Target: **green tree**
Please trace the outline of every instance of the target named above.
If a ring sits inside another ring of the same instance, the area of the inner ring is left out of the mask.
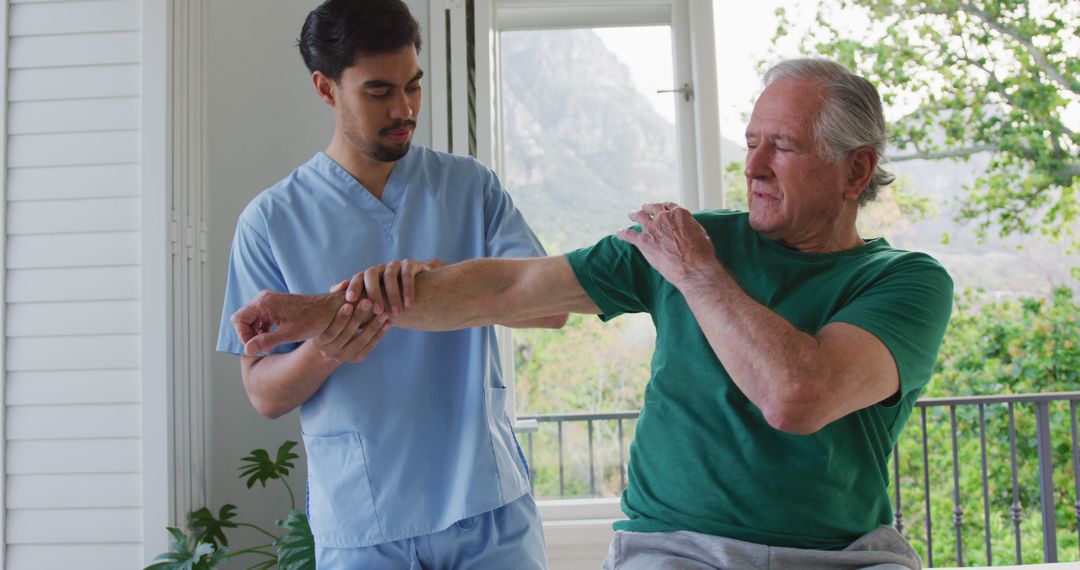
[[[990,153],[989,165],[964,197],[957,219],[975,221],[980,236],[995,228],[1001,235],[1028,234],[1037,230],[1054,237],[1072,234],[1077,213],[1077,191],[1080,186],[1080,136],[1066,123],[1066,108],[1080,106],[1080,52],[1076,39],[1080,21],[1080,4],[1070,0],[1046,0],[1042,2],[971,0],[839,0],[818,5],[815,24],[801,38],[803,52],[831,57],[870,79],[881,91],[885,106],[915,109],[892,125],[892,139],[897,151],[890,161],[925,159],[963,159],[979,153]],[[780,8],[776,39],[790,35],[795,27],[784,8]],[[860,22],[842,26],[855,18]]]

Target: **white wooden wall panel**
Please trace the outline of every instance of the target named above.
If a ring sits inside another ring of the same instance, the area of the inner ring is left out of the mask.
[[[138,523],[138,509],[112,508],[114,509],[58,509],[36,510],[8,510],[7,539],[9,543],[25,543],[48,544],[62,543],[123,542],[139,542],[141,538],[141,530]]]
[[[67,233],[112,232],[138,231],[139,227],[138,213],[140,204],[138,198],[118,198],[114,199],[102,199],[12,202],[7,208],[7,226],[9,235],[23,235]]]
[[[122,31],[139,31],[141,15],[138,2],[131,0],[113,1],[55,2],[51,3],[17,4],[12,6],[9,15],[9,25],[13,36],[82,33]]]
[[[8,304],[7,313],[7,334],[9,338],[51,336],[119,334],[136,334],[140,333],[139,306],[138,301],[101,301],[90,303],[81,302]]]
[[[27,168],[11,168],[8,173],[7,192],[9,201],[100,198],[117,197],[132,197],[140,195],[138,182],[139,168],[137,164],[126,164],[122,165],[103,165]]]
[[[8,477],[6,483],[7,507],[11,509],[44,509],[141,507],[141,483],[139,473],[122,473],[122,474],[34,475],[15,475]]]
[[[8,441],[6,449],[8,475],[39,474],[68,474],[121,473],[139,472],[141,465],[140,440],[135,438],[113,438],[107,439],[27,440],[18,440]]]
[[[8,141],[8,168],[30,167],[130,163],[137,162],[139,157],[139,131],[110,131],[104,132],[20,135],[10,135]]]
[[[69,67],[45,69],[14,69],[9,72],[9,102],[51,100],[81,99],[100,97],[124,97],[137,96],[141,94],[140,75],[140,66],[136,64],[117,64],[80,67]]]
[[[52,301],[87,301],[139,299],[139,268],[135,266],[114,266],[112,267],[100,267],[12,270],[7,273],[7,299],[9,303]]]
[[[136,368],[140,366],[139,335],[101,335],[93,336],[7,338],[7,372],[28,371]]]
[[[137,265],[139,261],[139,244],[137,240],[138,234],[134,232],[114,233],[68,234],[14,236],[8,237],[8,269],[64,267],[121,266]]]
[[[134,569],[142,567],[141,548],[137,542],[126,544],[98,544],[56,545],[22,544],[9,546],[7,557],[9,568],[25,568],[37,570],[68,570],[75,568],[82,570],[101,570]]]
[[[38,134],[95,131],[114,131],[139,129],[139,110],[137,106],[138,100],[134,97],[113,98],[73,99],[66,100],[14,102],[9,105],[9,113],[8,130],[9,134]]]
[[[9,69],[56,67],[64,67],[76,65],[94,65],[139,63],[141,54],[140,33],[136,32],[105,33],[11,37],[9,47]]]
[[[128,437],[138,437],[141,423],[139,406],[135,404],[109,404],[102,405],[8,406],[5,429],[8,440],[37,439],[121,438]]]
[[[99,404],[140,403],[140,375],[138,369],[122,370],[32,371],[10,373],[6,377],[6,402],[8,406],[59,404]]]

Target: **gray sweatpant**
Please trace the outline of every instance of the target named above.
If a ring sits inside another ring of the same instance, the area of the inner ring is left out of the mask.
[[[848,570],[861,569],[884,570],[921,570],[921,562],[915,551],[901,534],[890,526],[881,526],[839,551],[811,550],[769,546],[687,531],[647,533],[616,531],[602,570],[747,570],[764,569],[773,570]]]

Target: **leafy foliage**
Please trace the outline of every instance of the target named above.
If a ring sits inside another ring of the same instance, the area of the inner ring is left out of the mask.
[[[171,535],[169,552],[162,554],[155,558],[155,560],[163,560],[146,568],[146,570],[211,570],[218,567],[228,556],[228,548],[215,548],[214,544],[200,541],[189,537],[178,528],[170,527],[166,529]]]
[[[235,517],[236,505],[227,504],[222,506],[217,517],[205,506],[191,513],[189,517],[189,525],[193,532],[197,541],[210,543],[215,546],[228,546],[228,540],[224,532],[224,528],[236,528],[237,524],[231,521]]]
[[[261,449],[253,450],[249,455],[242,458],[241,478],[247,477],[246,485],[249,489],[258,481],[264,488],[267,480],[287,477],[291,469],[295,467],[293,460],[297,459],[299,456],[290,450],[298,443],[294,441],[286,441],[278,450],[276,458],[272,461],[267,450]]]
[[[292,509],[284,520],[278,521],[278,525],[288,530],[274,543],[278,546],[277,563],[281,570],[315,570],[315,561],[314,540],[306,514]]]
[[[890,160],[965,158],[981,152],[992,155],[988,168],[968,192],[958,218],[977,221],[982,235],[994,227],[1003,235],[1041,232],[1055,237],[1072,233],[1077,214],[1080,183],[1080,135],[1065,122],[1066,108],[1080,104],[1080,57],[1075,40],[1080,23],[1080,4],[1067,0],[1048,0],[1039,3],[942,0],[841,0],[819,4],[814,24],[802,39],[803,52],[831,57],[862,74],[878,86],[886,106],[914,109],[892,127],[892,139],[899,153]],[[776,39],[791,34],[795,26],[781,7]],[[854,17],[861,21],[849,26],[838,24]]]
[[[216,516],[207,506],[189,513],[188,521],[192,534],[190,538],[181,530],[171,527],[167,529],[171,536],[169,551],[154,559],[162,561],[149,566],[145,570],[215,570],[226,562],[239,556],[252,554],[261,556],[265,559],[251,566],[248,570],[265,570],[277,566],[283,570],[315,570],[314,541],[306,514],[296,510],[294,495],[285,479],[299,456],[291,451],[298,444],[294,441],[285,441],[278,450],[273,460],[265,449],[255,449],[242,459],[240,479],[247,478],[247,488],[252,488],[256,481],[265,486],[267,480],[278,480],[288,492],[291,506],[286,518],[277,524],[286,530],[279,536],[253,524],[236,521],[236,506],[231,504],[222,505]],[[272,539],[272,543],[230,552],[228,536],[224,529],[249,527]],[[276,553],[267,550],[277,547]]]

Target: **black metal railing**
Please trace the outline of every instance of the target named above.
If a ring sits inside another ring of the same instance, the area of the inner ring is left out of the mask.
[[[921,399],[892,456],[891,494],[894,502],[894,525],[909,538],[930,568],[936,555],[948,565],[983,564],[1020,564],[1040,561],[1032,551],[1040,542],[1036,526],[1041,528],[1041,561],[1057,563],[1059,556],[1080,561],[1080,446],[1076,419],[1080,392]],[[626,485],[627,444],[636,426],[638,411],[523,415],[518,420],[536,420],[538,429],[523,434],[535,494],[541,498],[617,496]],[[947,518],[953,529],[940,539],[935,551],[933,521]],[[965,518],[965,507],[981,501],[981,517]],[[964,540],[979,530],[981,546]],[[1027,503],[1032,503],[1038,517],[1024,516]],[[1076,548],[1059,548],[1059,541],[1072,542],[1075,535]],[[976,470],[981,483],[974,484],[970,470]],[[979,497],[964,496],[974,487]]]

